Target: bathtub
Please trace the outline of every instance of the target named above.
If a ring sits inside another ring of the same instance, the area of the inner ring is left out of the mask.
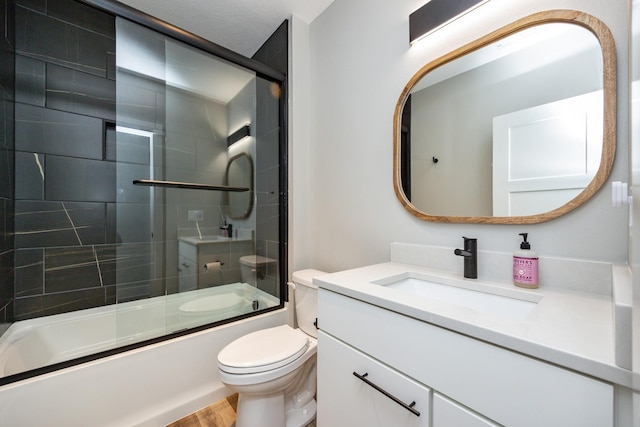
[[[0,417],[9,425],[119,426],[124,425],[161,426],[191,413],[230,394],[219,380],[217,374],[216,355],[226,344],[249,332],[287,323],[287,309],[282,309],[78,365],[0,387]],[[252,311],[256,300],[260,309],[279,304],[277,299],[244,283],[237,283],[212,288],[29,320],[15,323],[0,339],[0,366],[5,375],[89,354],[235,315]],[[217,309],[211,307],[211,298],[203,304],[197,302],[214,295],[224,296],[225,304]]]
[[[245,283],[235,283],[221,286],[101,307],[16,322],[0,338],[0,375],[6,376],[142,341],[185,329],[230,318],[254,311],[254,305],[261,309],[278,305],[278,299]]]

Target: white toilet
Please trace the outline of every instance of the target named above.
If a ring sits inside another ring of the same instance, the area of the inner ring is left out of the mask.
[[[246,255],[239,258],[242,282],[256,286],[258,279],[263,280],[267,275],[267,268],[273,268],[277,265],[276,260],[258,255]]]
[[[218,356],[218,368],[221,381],[227,386],[239,394],[236,427],[302,427],[312,421],[316,412],[316,370],[317,332],[315,324],[317,313],[317,288],[312,282],[313,277],[326,273],[317,270],[309,269],[293,273],[293,283],[288,285],[294,289],[295,312],[299,330],[285,325],[253,332],[237,339],[221,350]]]

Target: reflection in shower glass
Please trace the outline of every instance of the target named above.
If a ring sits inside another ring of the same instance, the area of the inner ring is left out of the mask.
[[[45,12],[31,2],[19,2],[15,14],[34,19],[16,19],[15,84],[15,168],[15,199],[10,207],[15,211],[14,250],[8,253],[15,261],[15,273],[0,285],[12,291],[10,325],[0,328],[0,381],[10,382],[109,353],[103,352],[199,326],[215,324],[281,305],[281,227],[280,173],[281,114],[279,84],[138,25],[77,2],[59,6],[75,8],[66,15],[56,8]],[[231,218],[223,192],[131,185],[135,179],[182,181],[219,186],[224,184],[227,164],[239,152],[249,152],[252,164],[251,192],[243,193],[254,202],[250,216]],[[252,136],[227,149],[229,131],[250,123]],[[60,32],[70,37],[44,38]]]
[[[228,217],[225,192],[132,186],[133,179],[149,179],[223,185],[227,164],[237,151],[248,152],[257,161],[256,142],[261,136],[258,124],[267,131],[270,125],[260,122],[269,115],[258,111],[263,107],[257,103],[257,86],[266,84],[253,73],[124,20],[117,20],[117,135],[115,148],[117,161],[117,228],[120,244],[116,249],[117,302],[165,296],[163,304],[143,322],[131,323],[126,318],[133,317],[124,303],[118,316],[118,337],[123,342],[141,335],[151,337],[248,313],[255,309],[279,305],[277,262],[263,268],[244,268],[240,258],[258,253],[256,238],[257,221],[255,213],[240,219]],[[246,138],[227,150],[227,137],[231,131],[247,123],[251,124],[254,137]],[[262,253],[271,260],[277,260],[277,254]],[[141,330],[139,323],[151,325]],[[252,191],[244,197],[255,197]],[[271,126],[277,130],[277,120]]]

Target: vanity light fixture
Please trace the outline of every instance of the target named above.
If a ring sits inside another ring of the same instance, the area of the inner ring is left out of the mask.
[[[230,146],[246,137],[251,136],[250,128],[250,124],[247,124],[242,127],[230,135],[227,139],[227,147],[229,148]]]
[[[432,0],[409,15],[409,21],[410,45],[418,41],[441,28],[474,9],[490,0]]]

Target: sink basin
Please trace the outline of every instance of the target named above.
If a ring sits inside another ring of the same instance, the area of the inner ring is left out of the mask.
[[[524,319],[534,310],[541,299],[542,295],[532,292],[498,286],[472,280],[464,280],[448,277],[431,275],[413,272],[406,272],[374,281],[370,283],[393,289],[403,293],[424,297],[476,310],[476,311],[514,319]]]

